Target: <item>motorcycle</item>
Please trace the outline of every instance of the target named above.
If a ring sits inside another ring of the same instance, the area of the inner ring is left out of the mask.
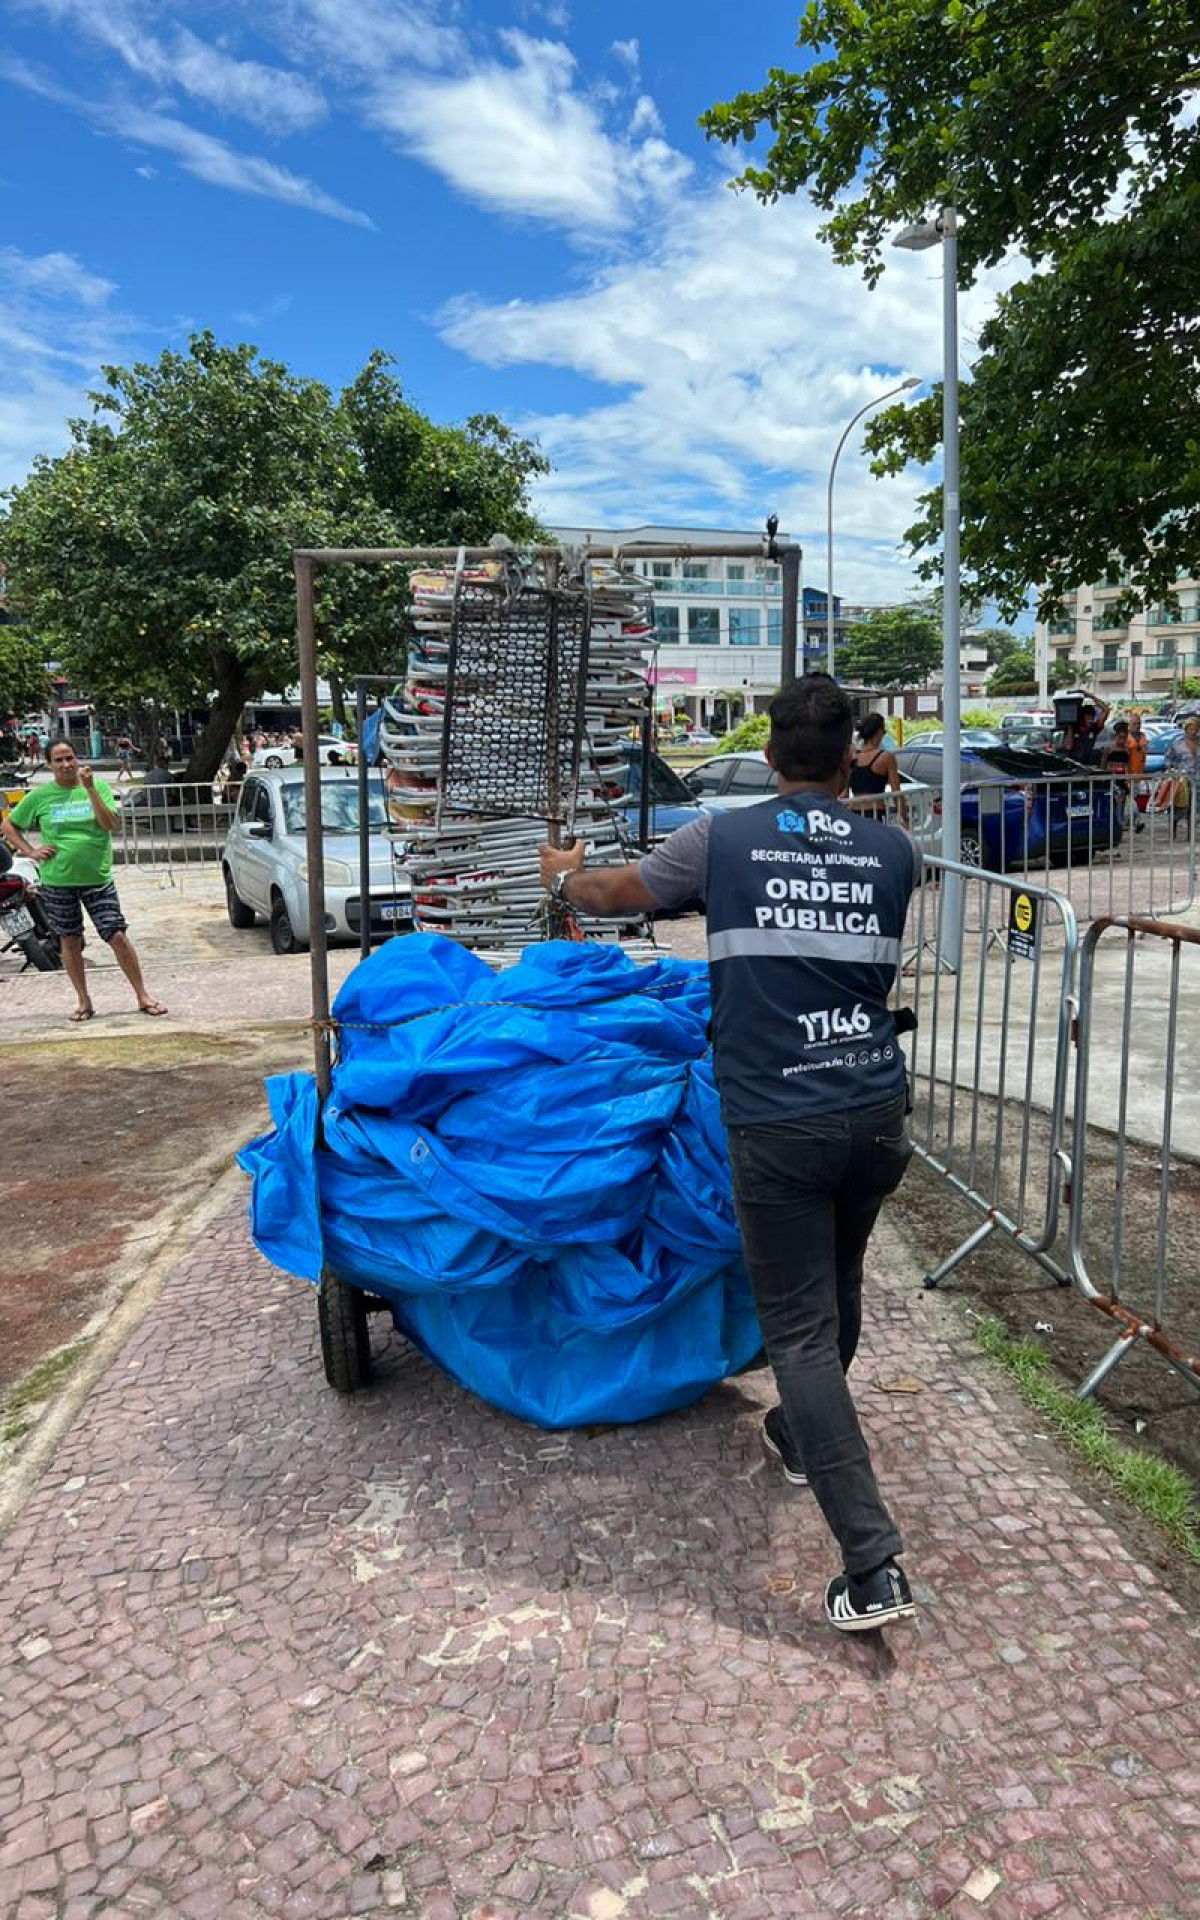
[[[51,928],[39,897],[36,863],[15,858],[5,843],[0,840],[0,955],[16,949],[23,954],[25,967],[40,971],[53,971],[62,967],[59,939]]]

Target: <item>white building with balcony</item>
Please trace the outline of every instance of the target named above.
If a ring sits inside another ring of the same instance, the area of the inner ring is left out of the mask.
[[[1075,682],[1095,689],[1104,699],[1139,699],[1150,703],[1173,698],[1184,678],[1200,677],[1200,580],[1189,578],[1174,582],[1175,608],[1161,605],[1146,609],[1127,620],[1119,619],[1117,607],[1126,583],[1115,569],[1102,584],[1078,588],[1066,599],[1064,615],[1052,625],[1038,620],[1035,626],[1035,648],[1040,678],[1061,663]]]
[[[736,558],[690,559],[682,549],[725,542],[753,545],[763,539],[759,531],[646,525],[618,530],[578,526],[552,528],[552,537],[567,547],[593,542],[614,547],[660,545],[663,557],[637,558],[627,563],[645,576],[655,592],[656,640],[645,656],[657,686],[696,721],[707,722],[719,713],[728,694],[743,699],[746,713],[764,710],[779,686],[781,662],[782,590],[780,567],[750,553]],[[797,637],[797,671],[824,669],[827,657],[826,596],[823,589],[801,586],[802,608]],[[990,669],[982,646],[968,630],[963,636],[961,660],[962,698],[982,697]],[[882,698],[880,706],[888,712],[940,712],[940,673],[931,676],[928,686]],[[855,622],[882,608],[845,602],[834,594],[835,647],[840,646]]]
[[[624,529],[555,527],[552,538],[572,547],[590,541],[617,546],[659,544],[664,550],[662,558],[639,558],[628,563],[650,580],[655,595],[656,629],[654,645],[646,656],[657,685],[698,722],[712,719],[728,693],[744,699],[746,713],[764,710],[780,683],[782,619],[781,567],[751,554],[735,559],[688,559],[679,550],[695,545],[761,541],[760,531],[669,526],[642,526]],[[825,665],[825,592],[802,587],[803,617],[798,623],[797,668]],[[839,639],[842,635],[840,601],[833,596]]]

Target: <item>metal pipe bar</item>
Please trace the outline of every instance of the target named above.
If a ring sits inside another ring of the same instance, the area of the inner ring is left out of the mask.
[[[1129,1039],[1132,1029],[1135,946],[1136,935],[1128,934],[1126,941],[1126,956],[1121,1038],[1121,1066],[1118,1098],[1117,1141],[1115,1160],[1112,1231],[1112,1258],[1110,1270],[1110,1288],[1114,1298],[1119,1298],[1125,1186],[1128,1140],[1127,1136],[1130,1065]]]
[[[1167,1054],[1164,1087],[1159,1202],[1156,1241],[1154,1306],[1155,1326],[1161,1328],[1163,1322],[1167,1289],[1166,1262],[1171,1160],[1181,945],[1175,940],[1171,948],[1170,994],[1167,1027]],[[1128,1052],[1128,1036],[1125,1045]]]
[[[785,550],[783,560],[780,683],[784,687],[797,676],[797,649],[801,592],[800,574],[801,552],[797,546]]]
[[[468,564],[499,559],[506,549],[487,547],[364,548],[294,549],[294,558],[303,559],[315,565],[403,563],[420,564],[453,563],[461,555]],[[580,550],[584,558],[659,558],[670,555],[688,558],[766,558],[766,537],[751,540],[716,542],[641,542],[629,544],[586,543]],[[533,558],[561,557],[564,550],[560,545],[541,545],[517,550]],[[775,544],[780,557],[802,552],[798,543],[778,539]]]
[[[329,1094],[331,1079],[330,1011],[327,944],[324,916],[324,854],[321,821],[321,789],[318,736],[316,647],[312,557],[298,552],[294,556],[297,599],[298,666],[301,695],[309,945],[314,1032],[315,1071],[318,1096],[318,1130],[320,1125],[320,1105]]]
[[[358,844],[360,889],[360,952],[363,959],[369,958],[371,942],[371,915],[368,770],[363,741],[366,719],[366,686],[362,678],[355,678],[356,733],[358,746],[356,758],[359,811]]]

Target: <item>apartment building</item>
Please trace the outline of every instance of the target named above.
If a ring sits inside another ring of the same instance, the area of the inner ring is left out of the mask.
[[[698,723],[711,719],[730,692],[744,699],[746,712],[763,711],[779,685],[782,623],[781,568],[752,554],[738,559],[687,559],[678,550],[693,545],[761,541],[761,531],[671,526],[642,526],[624,529],[555,527],[551,535],[565,545],[580,545],[590,540],[617,545],[659,544],[664,556],[629,562],[653,584],[657,630],[646,657],[654,682]],[[798,632],[798,666],[824,666],[826,644],[826,597],[824,591],[802,586],[802,643]],[[838,640],[845,634],[840,599],[834,595],[835,631]]]
[[[1115,569],[1101,584],[1077,588],[1067,600],[1063,617],[1053,624],[1035,623],[1035,649],[1040,673],[1051,673],[1057,662],[1063,662],[1072,676],[1107,698],[1169,699],[1185,677],[1200,677],[1200,579],[1181,579],[1174,584],[1177,607],[1152,606],[1127,621],[1118,618],[1117,607],[1125,582]]]

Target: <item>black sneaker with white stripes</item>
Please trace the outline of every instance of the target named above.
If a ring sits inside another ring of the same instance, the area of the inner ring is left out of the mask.
[[[792,1485],[807,1486],[807,1480],[801,1460],[790,1439],[782,1407],[776,1406],[766,1413],[761,1430],[761,1436],[764,1447],[781,1465],[786,1478]]]
[[[825,1615],[830,1624],[841,1632],[870,1631],[915,1613],[916,1607],[906,1576],[896,1562],[888,1561],[868,1575],[854,1577],[844,1573],[829,1582],[825,1595]]]

